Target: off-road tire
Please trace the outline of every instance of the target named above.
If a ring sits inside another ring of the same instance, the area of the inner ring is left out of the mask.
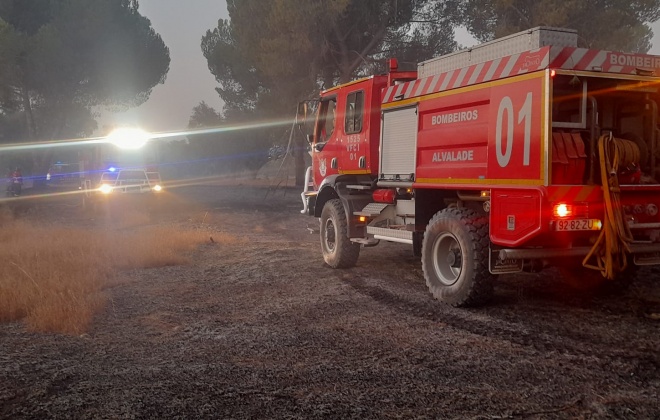
[[[347,234],[348,230],[347,219],[343,205],[339,199],[332,199],[325,203],[321,215],[320,234],[321,246],[324,259],[326,263],[333,268],[349,268],[355,266],[359,256],[360,249],[360,245],[350,241]]]
[[[464,208],[447,208],[436,213],[427,225],[422,245],[422,267],[428,288],[432,295],[443,303],[456,307],[464,307],[482,305],[492,298],[493,290],[493,278],[488,269],[489,235],[487,219],[472,210]]]

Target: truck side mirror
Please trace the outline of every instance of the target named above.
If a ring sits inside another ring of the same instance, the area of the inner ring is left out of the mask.
[[[308,104],[305,102],[300,102],[297,108],[296,121],[298,125],[303,125],[306,123],[308,110]]]

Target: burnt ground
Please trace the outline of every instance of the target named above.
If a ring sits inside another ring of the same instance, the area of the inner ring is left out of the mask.
[[[389,244],[363,249],[357,268],[333,270],[324,265],[317,236],[308,232],[317,220],[300,214],[299,190],[282,189],[269,193],[265,187],[204,185],[176,189],[178,205],[159,213],[153,222],[200,229],[225,240],[205,243],[193,253],[191,265],[123,272],[126,281],[108,290],[111,300],[86,335],[72,336],[28,332],[21,323],[0,325],[0,418],[470,418],[481,419],[504,418],[660,418],[660,270],[642,269],[638,281],[626,290],[610,295],[579,293],[565,286],[554,271],[499,277],[494,302],[478,309],[454,309],[435,302],[427,291],[419,262],[405,245]],[[40,202],[21,217],[47,219],[57,223],[98,227],[102,224],[81,213],[74,203]]]

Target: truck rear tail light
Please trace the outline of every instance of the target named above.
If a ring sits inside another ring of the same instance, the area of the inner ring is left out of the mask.
[[[588,203],[556,203],[553,207],[553,217],[556,219],[584,218],[589,218]]]
[[[553,215],[557,218],[567,218],[572,216],[572,207],[566,204],[562,203],[561,204],[557,204],[554,206]]]
[[[385,203],[390,204],[394,204],[396,195],[395,190],[391,189],[378,189],[373,192],[372,196],[375,202]]]
[[[554,78],[556,75],[556,70],[552,69],[551,71],[550,69],[550,78]]]

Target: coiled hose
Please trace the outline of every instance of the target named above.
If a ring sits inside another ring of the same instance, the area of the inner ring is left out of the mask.
[[[583,266],[600,271],[603,276],[608,279],[615,279],[616,275],[624,271],[627,267],[627,256],[630,252],[630,244],[633,240],[630,229],[626,221],[620,199],[620,188],[618,179],[619,167],[629,167],[639,162],[640,154],[639,147],[632,141],[613,138],[612,133],[600,136],[598,144],[601,179],[604,196],[605,214],[601,232],[596,242],[582,262]]]

